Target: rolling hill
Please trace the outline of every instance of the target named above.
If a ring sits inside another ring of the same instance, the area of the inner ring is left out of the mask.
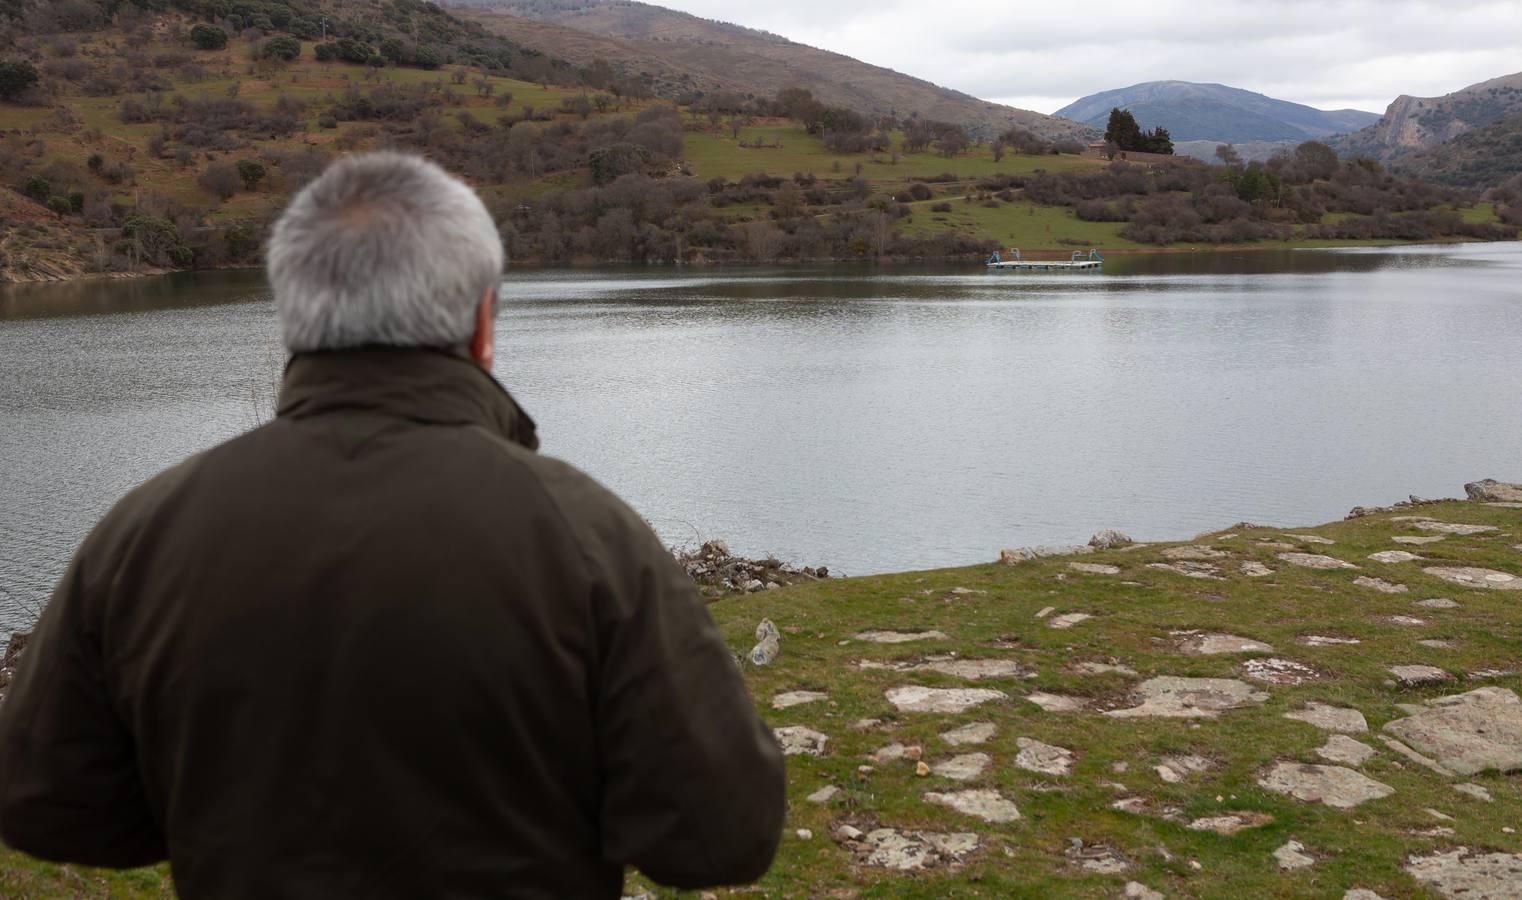
[[[1379,122],[1328,143],[1345,156],[1364,155],[1389,163],[1393,168],[1430,173],[1438,180],[1465,186],[1481,186],[1491,183],[1489,174],[1499,160],[1483,160],[1484,153],[1505,152],[1505,148],[1517,146],[1516,130],[1522,127],[1522,71],[1479,83],[1439,97],[1415,97],[1404,94],[1391,103]],[[1457,140],[1472,133],[1476,136],[1461,142]],[[1429,152],[1439,147],[1446,148],[1440,153]]]
[[[1079,99],[1054,114],[1104,129],[1112,107],[1128,109],[1144,127],[1165,127],[1176,141],[1202,141],[1218,143],[1277,142],[1298,142],[1359,129],[1378,120],[1375,114],[1358,110],[1325,111],[1229,86],[1178,81],[1155,81],[1095,94]]]
[[[976,136],[990,137],[1014,125],[1046,138],[1087,140],[1097,136],[1091,127],[1067,120],[985,101],[930,82],[771,34],[642,3],[602,0],[449,0],[445,4],[453,13],[548,54],[589,65],[601,58],[627,75],[642,76],[660,96],[677,97],[696,91],[731,90],[745,95],[770,96],[787,87],[804,87],[824,102],[875,115],[918,116],[961,124]]]

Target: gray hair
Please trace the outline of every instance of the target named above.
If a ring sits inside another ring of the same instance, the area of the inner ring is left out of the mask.
[[[500,236],[488,211],[472,189],[434,164],[415,156],[387,152],[353,156],[338,161],[296,195],[274,226],[267,257],[267,273],[273,289],[283,343],[291,353],[375,345],[414,347],[456,347],[467,343],[475,331],[475,315],[483,293],[501,277],[505,256]]]

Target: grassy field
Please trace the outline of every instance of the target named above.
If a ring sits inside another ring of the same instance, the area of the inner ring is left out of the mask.
[[[710,608],[735,653],[747,653],[759,620],[773,620],[782,635],[780,658],[766,667],[744,667],[758,708],[773,727],[804,726],[828,736],[822,754],[789,756],[789,813],[781,852],[772,871],[746,894],[768,898],[1117,897],[1128,880],[1175,898],[1340,897],[1349,888],[1368,888],[1387,898],[1439,896],[1404,870],[1407,859],[1460,849],[1522,855],[1522,773],[1437,774],[1385,744],[1384,726],[1437,698],[1485,687],[1522,691],[1520,592],[1459,586],[1424,571],[1433,566],[1473,566],[1522,577],[1522,509],[1452,501],[1305,529],[1241,526],[1181,544],[1153,544],[1017,563],[838,580],[722,599]],[[1278,762],[1326,764],[1317,752],[1332,733],[1284,716],[1314,702],[1361,711],[1369,730],[1345,735],[1369,748],[1367,761],[1345,765],[1393,792],[1343,810],[1283,795],[1259,783]],[[0,893],[7,897],[162,896],[163,869],[114,874],[36,864],[12,852],[0,856]],[[1133,707],[1139,687],[1158,676],[1230,679],[1261,694],[1212,718],[1113,718],[1103,711]],[[958,858],[903,872],[875,865],[841,828],[970,835],[977,846]],[[959,713],[901,711],[885,695],[904,685],[993,689],[993,700]],[[926,794],[991,789],[1018,808],[1019,818],[995,825],[926,800]],[[1022,738],[1071,751],[1069,775],[1023,769]],[[1249,638],[1270,648],[1202,655],[1185,646],[1196,631]],[[1303,684],[1267,683],[1245,673],[1267,658],[1299,663]],[[1014,668],[981,680],[909,667],[980,660]],[[987,768],[964,782],[936,774],[948,757],[985,753]],[[1390,665],[1433,665],[1447,681],[1415,687],[1396,684]],[[937,631],[944,637],[897,644],[874,643],[857,636],[868,630]],[[940,735],[975,722],[992,726],[987,742],[953,747]],[[1317,554],[1358,567],[1323,571],[1290,563],[1282,553]],[[1283,872],[1272,854],[1297,840],[1310,864]],[[1446,534],[1409,518],[1489,526],[1481,534]],[[818,692],[815,701],[774,710],[773,697],[793,690]],[[1230,835],[1198,827],[1231,815],[1251,824]],[[678,897],[631,874],[628,893]],[[1369,555],[1394,549],[1415,552],[1421,560],[1380,562]],[[1083,705],[1076,712],[1045,711],[1054,696]],[[1176,756],[1196,758],[1193,769],[1157,769]],[[1186,577],[1171,569],[1183,559],[1211,578]],[[823,803],[806,799],[825,785],[840,791]],[[1489,803],[1455,789],[1460,784],[1482,787]],[[1361,577],[1407,588],[1389,594]],[[1418,603],[1433,598],[1452,599],[1448,609]],[[1104,861],[1107,872],[1083,868],[1084,859]],[[1090,617],[1057,629],[1071,612]],[[1440,538],[1418,546],[1395,537]],[[1314,645],[1313,636],[1354,643]],[[1109,568],[1079,572],[1074,562]]]

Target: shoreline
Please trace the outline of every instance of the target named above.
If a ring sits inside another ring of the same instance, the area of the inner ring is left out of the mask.
[[[559,262],[546,262],[532,257],[509,260],[508,270],[515,266],[538,269],[571,271],[611,266],[678,270],[692,268],[711,270],[731,268],[740,269],[773,266],[834,265],[891,266],[901,264],[967,264],[981,268],[982,258],[964,254],[955,256],[853,257],[792,258],[769,260],[720,260],[701,258],[682,262],[648,263],[580,258]],[[1299,242],[1205,245],[1187,244],[1160,246],[1092,247],[1105,256],[1197,255],[1219,253],[1262,253],[1377,248],[1517,243],[1521,241],[1484,241],[1460,238],[1412,241],[1378,240],[1343,242]],[[201,268],[153,268],[123,272],[80,272],[67,275],[47,274],[19,276],[9,272],[0,272],[0,288],[142,279],[184,273],[226,271],[262,268],[256,265],[227,265]],[[1065,258],[1078,247],[1021,250],[1029,259]]]

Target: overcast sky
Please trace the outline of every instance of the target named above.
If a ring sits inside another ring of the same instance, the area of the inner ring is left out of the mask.
[[[1019,0],[773,0],[737,4],[730,0],[654,0],[657,4],[760,29],[901,71],[986,99],[1049,113],[1084,95],[1155,79],[1217,82],[1324,109],[1357,108],[1379,113],[1400,93],[1429,97],[1522,69],[1522,0],[1147,0],[1032,3]]]

